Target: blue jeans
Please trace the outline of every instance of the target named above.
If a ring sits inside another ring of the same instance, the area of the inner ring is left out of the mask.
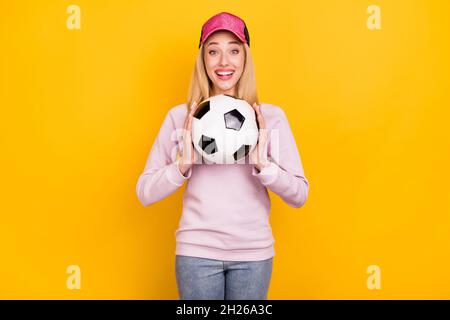
[[[240,300],[244,299],[255,300],[266,300],[272,271],[273,258],[259,261],[224,261],[190,256],[176,255],[176,259],[175,264],[177,285],[180,300]]]

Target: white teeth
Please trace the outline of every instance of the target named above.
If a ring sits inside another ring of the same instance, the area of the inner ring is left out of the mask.
[[[223,76],[227,76],[232,74],[235,72],[230,72],[226,73],[222,72],[216,72],[216,74]]]

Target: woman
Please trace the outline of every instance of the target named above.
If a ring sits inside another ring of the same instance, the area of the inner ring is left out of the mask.
[[[290,206],[298,208],[304,204],[308,196],[309,184],[305,176],[295,140],[284,112],[278,106],[258,102],[255,81],[249,34],[244,21],[231,13],[222,12],[210,18],[202,27],[198,56],[191,80],[188,104],[181,104],[170,109],[164,120],[149,156],[144,171],[139,178],[136,189],[140,201],[146,206],[164,198],[175,191],[187,181],[183,199],[183,210],[176,236],[175,272],[180,299],[223,299],[227,300],[248,299],[266,299],[271,277],[274,252],[274,241],[269,221],[270,201],[267,189],[277,194]],[[246,158],[245,162],[225,165],[203,163],[194,150],[191,133],[192,119],[199,102],[216,94],[228,94],[249,102],[255,110],[260,131],[257,147]],[[172,137],[178,129],[183,129],[180,139]]]

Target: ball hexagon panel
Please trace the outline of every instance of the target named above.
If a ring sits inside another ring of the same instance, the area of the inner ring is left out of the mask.
[[[196,112],[194,113],[194,117],[200,120],[206,113],[210,111],[210,103],[209,101],[205,101],[201,103],[200,103],[197,108]]]
[[[234,160],[236,161],[248,155],[248,154],[250,150],[251,146],[245,144],[241,146],[233,155]]]
[[[245,120],[245,118],[238,110],[234,109],[233,110],[224,114],[224,119],[226,128],[231,129],[233,129],[239,131],[241,128]]]
[[[218,151],[216,142],[214,138],[203,135],[202,136],[198,144],[199,144],[200,147],[206,154],[210,155],[215,153]]]

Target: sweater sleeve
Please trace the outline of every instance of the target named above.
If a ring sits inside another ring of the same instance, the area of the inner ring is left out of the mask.
[[[264,168],[260,171],[253,167],[252,175],[257,177],[262,184],[281,197],[286,203],[292,207],[298,208],[304,205],[308,196],[309,188],[309,183],[305,176],[301,160],[293,134],[284,111],[280,109],[279,119],[269,134],[268,140],[270,145],[267,149],[270,165]]]
[[[176,153],[178,147],[176,127],[169,111],[164,120],[147,159],[143,173],[139,176],[136,188],[137,197],[143,205],[147,206],[161,200],[174,192],[192,175],[192,168],[188,170],[185,177],[180,171],[178,165],[180,159],[176,159]]]

